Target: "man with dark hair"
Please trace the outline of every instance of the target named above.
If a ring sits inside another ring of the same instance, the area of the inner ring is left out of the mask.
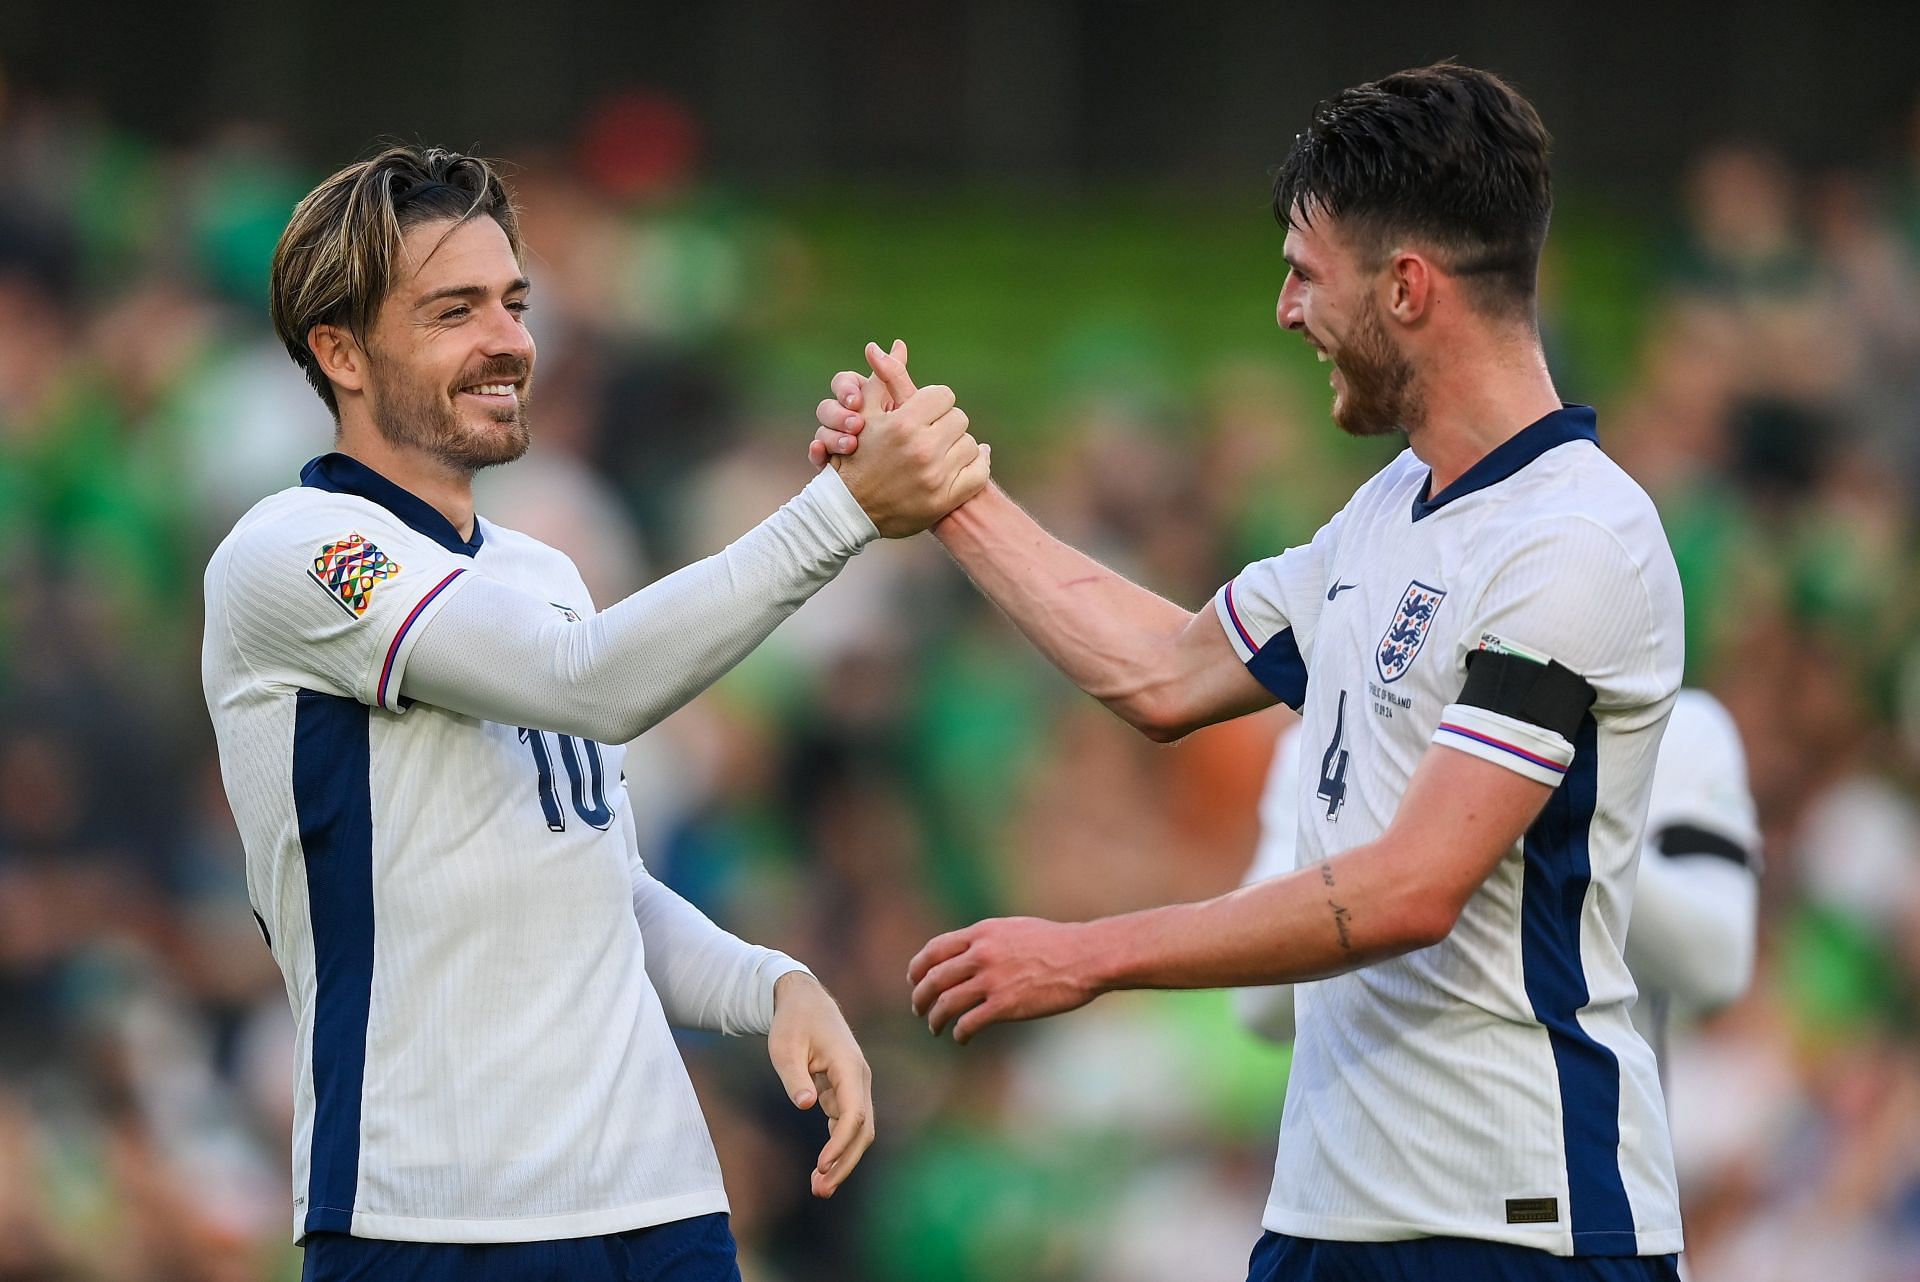
[[[1214,899],[1077,924],[1021,918],[982,922],[935,938],[910,963],[914,1008],[963,1043],[990,1024],[1067,1012],[1109,990],[1298,983],[1298,1036],[1273,1186],[1250,1271],[1254,1280],[1673,1279],[1682,1235],[1655,1059],[1627,1016],[1634,989],[1622,952],[1653,762],[1681,677],[1681,589],[1653,504],[1598,448],[1592,410],[1560,403],[1545,363],[1533,309],[1535,271],[1550,209],[1546,135],[1530,104],[1495,75],[1445,63],[1351,89],[1322,104],[1278,175],[1275,193],[1289,267],[1277,319],[1330,362],[1334,421],[1350,433],[1404,432],[1409,445],[1305,545],[1249,566],[1197,614],[1159,598],[1054,539],[996,487],[955,511],[935,531],[980,588],[1077,684],[1157,741],[1282,701],[1304,711],[1296,870]],[[820,407],[816,462],[853,453],[875,388],[845,373]],[[913,395],[904,352],[866,351],[894,402]]]
[[[1445,63],[1396,74],[1343,92],[1323,104],[1274,177],[1273,210],[1281,225],[1291,225],[1296,207],[1333,216],[1368,266],[1377,266],[1397,238],[1416,235],[1480,310],[1533,321],[1538,264],[1552,214],[1548,134],[1533,107],[1497,77]]]
[[[639,855],[621,747],[718,679],[872,539],[920,531],[984,484],[988,463],[946,389],[926,388],[880,421],[873,465],[824,475],[730,547],[598,612],[572,562],[557,550],[477,516],[472,476],[526,451],[535,349],[516,221],[505,188],[484,160],[401,146],[336,173],[298,205],[273,259],[271,294],[275,328],[337,420],[335,451],[311,461],[296,486],[261,500],[220,544],[207,570],[203,677],[228,795],[246,847],[248,889],[262,933],[285,975],[297,1026],[294,1234],[307,1245],[304,1278],[496,1282],[739,1282],[718,1160],[669,1026],[766,1035],[770,1058],[794,1105],[826,1112],[831,1133],[809,1178],[816,1196],[831,1196],[874,1138],[869,1069],[834,1001],[800,963],[727,934],[650,875]]]

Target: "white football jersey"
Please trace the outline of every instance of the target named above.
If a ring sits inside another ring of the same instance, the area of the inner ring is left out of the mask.
[[[1705,691],[1683,688],[1675,702],[1657,756],[1625,955],[1639,994],[1630,1016],[1665,1068],[1666,1040],[1674,1017],[1709,1012],[1740,997],[1750,983],[1757,926],[1760,834],[1738,729],[1723,705]],[[1250,885],[1296,869],[1301,735],[1296,722],[1278,735],[1259,805],[1261,838],[1242,884]],[[1293,985],[1236,989],[1234,1000],[1241,1022],[1261,1036],[1289,1042],[1293,1036]]]
[[[524,1241],[606,1234],[728,1209],[711,1140],[652,982],[635,910],[638,852],[622,775],[623,749],[538,729],[493,724],[400,697],[408,654],[438,609],[478,574],[534,594],[571,618],[595,608],[570,559],[540,542],[481,520],[468,542],[431,506],[351,459],[331,454],[307,466],[301,486],[267,497],[242,518],[209,563],[203,675],[228,794],[246,847],[249,894],[285,981],[297,1024],[294,1228],[398,1240],[460,1242]]]
[[[1650,499],[1597,448],[1592,410],[1571,405],[1522,430],[1439,495],[1428,495],[1429,470],[1408,450],[1370,480],[1309,544],[1250,566],[1216,595],[1216,613],[1248,669],[1282,700],[1303,709],[1297,858],[1304,867],[1379,837],[1394,817],[1416,764],[1435,743],[1473,754],[1556,788],[1539,819],[1472,897],[1441,944],[1300,988],[1294,1057],[1265,1228],[1295,1236],[1360,1242],[1442,1235],[1511,1242],[1565,1255],[1670,1254],[1682,1246],[1671,1150],[1654,1056],[1628,1019],[1634,987],[1622,953],[1654,758],[1682,673],[1682,600],[1671,553]],[[1459,702],[1471,654],[1485,650],[1563,664],[1596,695],[1572,738],[1512,714]]]

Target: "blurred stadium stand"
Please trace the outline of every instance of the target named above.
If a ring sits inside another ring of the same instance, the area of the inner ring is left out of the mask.
[[[1271,326],[1282,267],[1263,180],[1314,99],[1351,81],[1447,53],[1507,71],[1538,98],[1564,161],[1544,316],[1564,395],[1599,403],[1603,442],[1659,499],[1689,595],[1689,680],[1718,692],[1744,730],[1768,845],[1760,977],[1753,994],[1676,1044],[1670,1084],[1695,1282],[1910,1278],[1920,1271],[1920,512],[1920,85],[1910,65],[1918,13],[1837,3],[1811,31],[1781,3],[1700,24],[1627,3],[1516,30],[1488,3],[1337,26],[1247,3],[1200,23],[1148,4],[821,5],[584,6],[569,18],[523,5],[383,6],[357,1],[307,11],[221,5],[9,7],[0,16],[0,947],[0,1282],[213,1282],[298,1276],[288,1242],[289,1022],[280,978],[254,929],[197,680],[201,566],[234,517],[326,445],[327,416],[270,336],[264,264],[294,199],[384,132],[485,149],[514,162],[536,286],[535,454],[484,484],[481,510],[571,550],[603,604],[742,531],[802,483],[811,405],[866,338],[908,337],[919,369],[957,387],[1011,487],[1065,537],[1189,605],[1249,560],[1307,536],[1392,447],[1337,438],[1311,356]],[[1169,750],[1144,743],[1052,675],[925,541],[873,549],[725,682],[637,745],[632,790],[655,870],[732,928],[806,958],[842,998],[876,1068],[881,1145],[831,1205],[805,1197],[816,1118],[793,1116],[756,1042],[687,1041],[730,1184],[749,1282],[1173,1282],[1243,1275],[1267,1181],[1286,1058],[1234,1029],[1220,994],[1132,995],[955,1051],[907,1014],[905,961],[929,934],[986,911],[1088,916],[1230,887],[1252,849],[1255,801],[1279,713],[1212,730]],[[1845,19],[1872,12],[1883,27],[1865,44]]]

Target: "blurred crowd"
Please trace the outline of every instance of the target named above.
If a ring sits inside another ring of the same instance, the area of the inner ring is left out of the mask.
[[[202,565],[237,516],[327,446],[331,422],[265,324],[265,264],[293,203],[321,175],[264,132],[240,127],[167,148],[71,107],[17,100],[0,119],[0,844],[0,1282],[217,1282],[297,1276],[287,1180],[293,1066],[285,989],[254,927],[198,682]],[[805,1180],[823,1126],[790,1108],[756,1042],[692,1035],[683,1042],[722,1154],[749,1282],[1170,1282],[1243,1276],[1268,1178],[1287,1057],[1234,1028],[1220,994],[1119,995],[1045,1026],[995,1031],[964,1050],[933,1040],[907,1010],[906,960],[932,934],[990,912],[1082,917],[1219,892],[1236,882],[1254,847],[1256,799],[1281,711],[1154,747],[1053,676],[925,539],[872,548],[734,674],[634,746],[628,777],[650,867],[726,926],[805,959],[841,998],[875,1068],[881,1141],[839,1198],[813,1204]],[[1602,440],[1659,500],[1687,590],[1689,680],[1721,695],[1744,733],[1767,843],[1759,976],[1750,996],[1675,1039],[1668,1074],[1695,1282],[1920,1277],[1920,648],[1915,537],[1920,430],[1920,116],[1912,150],[1866,172],[1796,168],[1762,148],[1726,145],[1700,154],[1662,227],[1643,228],[1648,279],[1629,378],[1601,403]],[[775,428],[742,387],[771,327],[806,316],[807,237],[700,181],[696,126],[672,101],[637,94],[603,105],[569,148],[514,156],[536,287],[535,452],[481,484],[482,514],[566,548],[602,605],[739,534],[804,483],[805,405]],[[1183,604],[1197,606],[1243,563],[1304,539],[1391,449],[1338,441],[1320,401],[1276,360],[1199,368],[1176,396],[1114,375],[1045,412],[996,462],[1053,530]],[[1572,345],[1576,271],[1554,262],[1544,316],[1563,370],[1599,363]]]

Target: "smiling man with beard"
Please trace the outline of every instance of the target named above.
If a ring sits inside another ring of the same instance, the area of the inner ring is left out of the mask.
[[[798,962],[727,934],[647,873],[622,770],[624,745],[720,677],[870,540],[920,531],[981,488],[989,465],[946,389],[926,388],[881,419],[873,464],[823,475],[734,545],[598,612],[567,556],[475,513],[472,476],[526,452],[535,352],[515,209],[486,161],[402,146],[336,173],[298,205],[276,251],[270,280],[274,326],[337,422],[335,450],[309,463],[296,486],[258,502],[220,545],[207,569],[203,678],[259,928],[284,974],[298,1029],[293,1209],[308,1281],[738,1282],[721,1172],[670,1026],[766,1035],[772,1063],[795,1106],[825,1111],[830,1133],[809,1180],[816,1196],[831,1196],[874,1138],[869,1068],[833,1000]]]
[[[964,1043],[990,1024],[1067,1012],[1110,990],[1297,983],[1297,1039],[1271,1194],[1249,1270],[1254,1282],[1533,1279],[1634,1282],[1674,1279],[1681,1236],[1670,1146],[1653,1055],[1628,1018],[1635,989],[1622,955],[1653,763],[1681,673],[1681,592],[1652,502],[1598,447],[1592,409],[1560,403],[1544,361],[1535,312],[1537,267],[1551,212],[1547,135],[1531,104],[1495,75],[1443,63],[1346,90],[1321,105],[1277,174],[1273,200],[1290,268],[1276,317],[1332,363],[1333,420],[1349,434],[1404,433],[1409,445],[1305,545],[1249,566],[1197,614],[1157,597],[1054,539],[993,486],[935,529],[979,587],[1076,683],[1156,741],[1282,701],[1304,711],[1295,871],[1214,899],[1077,924],[1022,918],[987,921],[934,938],[910,963],[914,1009]],[[820,408],[814,461],[855,459],[877,388],[843,373]],[[889,404],[916,394],[900,354],[867,349]]]

